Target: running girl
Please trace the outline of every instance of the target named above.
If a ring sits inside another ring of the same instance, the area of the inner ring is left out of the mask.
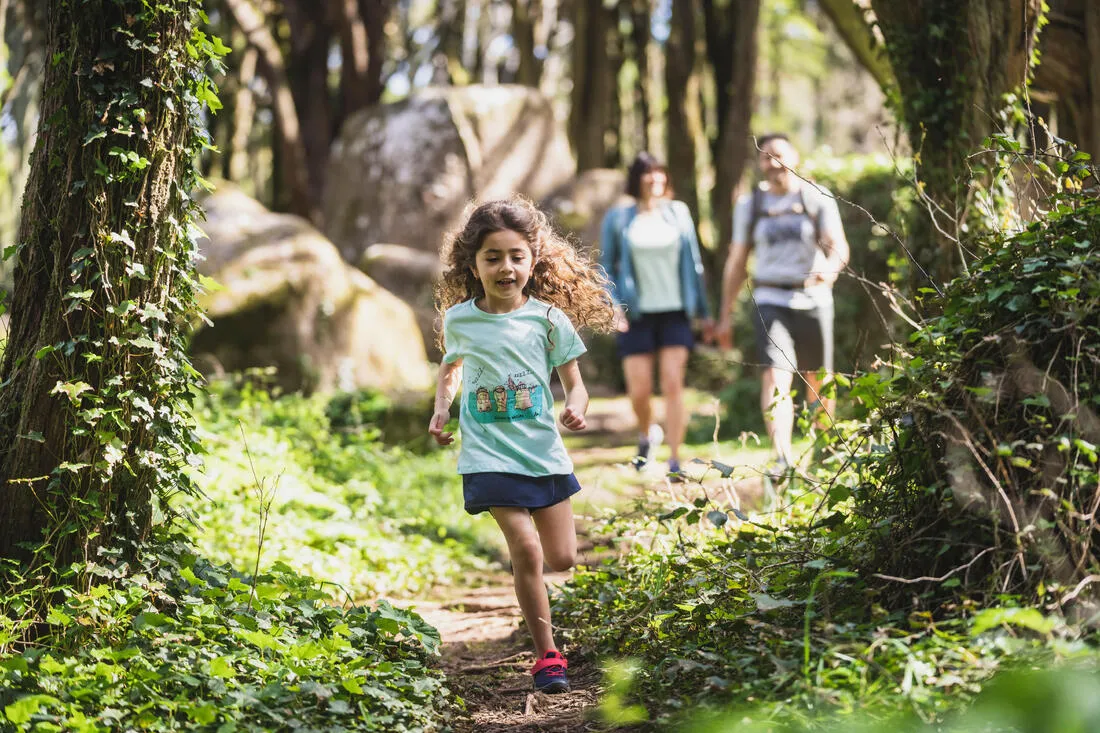
[[[437,308],[442,315],[443,362],[440,366],[434,412],[429,431],[441,446],[453,443],[453,434],[444,430],[461,381],[460,425],[463,438],[457,465],[463,480],[465,508],[470,515],[489,510],[500,527],[509,549],[517,598],[534,643],[537,660],[531,671],[534,689],[549,693],[568,692],[567,663],[554,644],[543,564],[560,573],[575,563],[576,535],[570,497],[580,490],[554,418],[554,400],[550,390],[551,369],[556,369],[565,391],[565,404],[557,420],[570,431],[584,430],[588,399],[576,358],[587,351],[573,324],[610,331],[613,315],[602,271],[554,232],[546,216],[527,200],[515,198],[482,204],[472,212],[463,228],[444,245],[441,256],[447,270],[436,291]]]

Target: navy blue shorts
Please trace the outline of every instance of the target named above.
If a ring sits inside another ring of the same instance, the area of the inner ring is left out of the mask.
[[[488,510],[493,507],[521,507],[533,511],[558,504],[580,491],[581,487],[574,474],[540,476],[536,477],[502,472],[480,472],[462,475],[465,509],[470,514],[477,514]]]
[[[690,320],[684,310],[666,312],[644,313],[636,320],[629,321],[629,331],[617,334],[617,344],[620,357],[642,354],[654,353],[665,347],[683,346],[690,350],[695,346]]]

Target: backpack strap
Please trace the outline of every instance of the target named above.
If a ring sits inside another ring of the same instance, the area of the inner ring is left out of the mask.
[[[804,193],[805,185],[800,185],[798,194],[801,207],[806,214],[811,220],[814,231],[814,241],[816,246],[820,249],[824,250],[822,242],[820,223],[821,207],[818,207],[817,210],[812,212],[807,205]]]
[[[746,235],[748,248],[751,250],[755,246],[754,236],[754,232],[756,224],[761,216],[762,212],[763,191],[759,185],[753,187],[750,205],[750,215]]]

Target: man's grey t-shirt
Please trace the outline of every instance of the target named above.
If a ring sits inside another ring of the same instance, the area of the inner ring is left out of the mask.
[[[836,240],[844,236],[838,208],[831,192],[821,186],[798,181],[802,191],[800,198],[798,188],[779,195],[761,189],[760,206],[751,242],[755,255],[753,279],[759,282],[797,285],[804,282],[812,273],[823,271],[828,267],[826,255],[818,245],[813,218],[817,218],[820,234]],[[801,310],[808,310],[819,306],[832,307],[832,287],[823,284],[802,290],[795,290],[761,285],[754,289],[753,296],[756,303],[781,306]],[[750,242],[747,231],[751,213],[753,196],[751,192],[738,198],[733,217],[733,242]],[[805,201],[805,211],[799,214]]]

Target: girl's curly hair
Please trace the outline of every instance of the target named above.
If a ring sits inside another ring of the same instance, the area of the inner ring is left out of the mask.
[[[461,302],[484,297],[484,289],[473,273],[476,269],[475,258],[486,236],[493,233],[509,230],[524,236],[532,251],[533,268],[524,293],[561,309],[576,326],[606,332],[612,331],[613,304],[608,291],[608,278],[600,266],[578,251],[567,239],[556,233],[547,216],[526,198],[515,196],[509,199],[490,201],[479,205],[470,212],[461,228],[447,237],[441,250],[441,260],[446,269],[435,289],[436,308],[441,317],[451,307]],[[439,345],[443,349],[441,325],[437,334]]]

